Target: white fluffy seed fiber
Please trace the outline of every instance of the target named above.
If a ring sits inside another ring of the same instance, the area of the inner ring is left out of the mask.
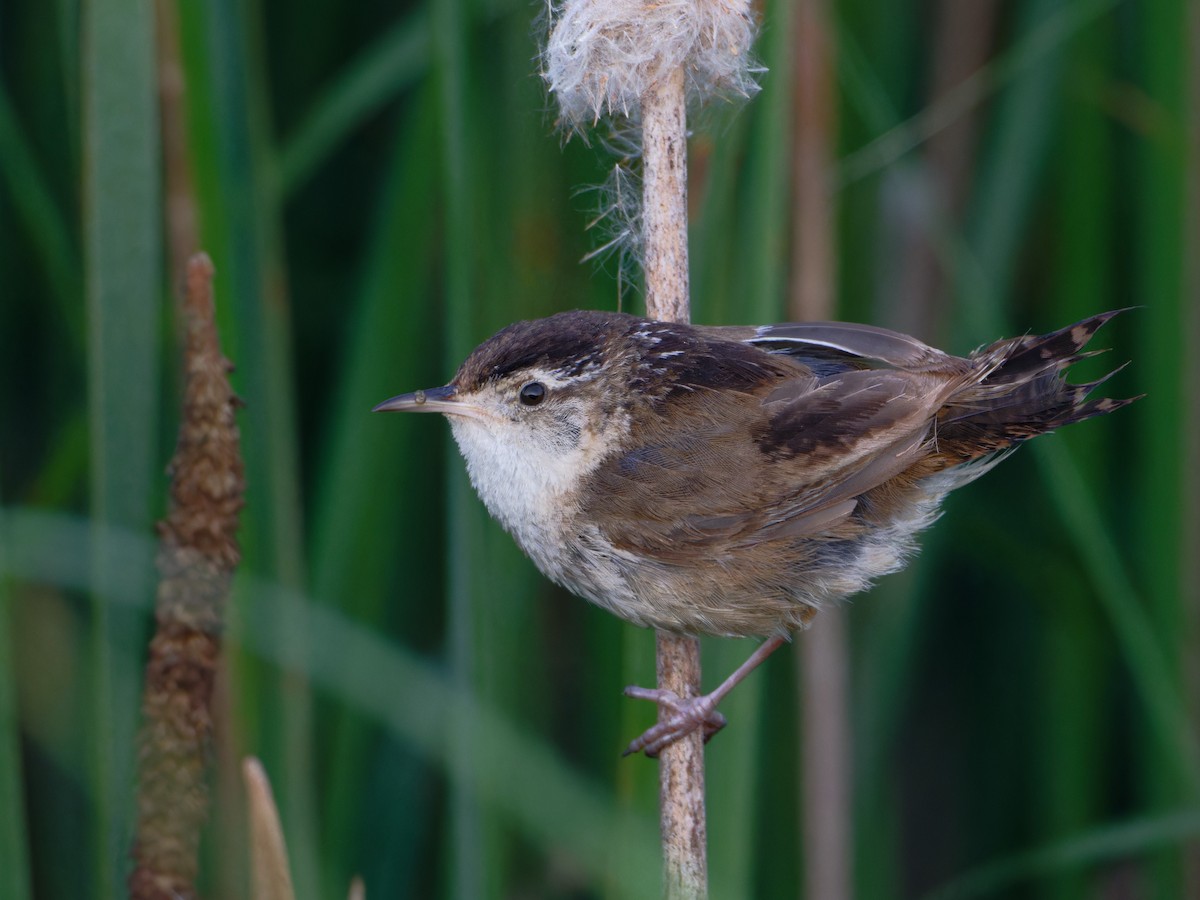
[[[550,6],[550,33],[543,56],[543,74],[557,100],[565,125],[570,128],[594,123],[602,114],[636,116],[644,92],[676,67],[684,66],[690,96],[701,101],[714,95],[749,96],[758,89],[753,76],[758,70],[749,56],[756,26],[747,0],[563,0]]]

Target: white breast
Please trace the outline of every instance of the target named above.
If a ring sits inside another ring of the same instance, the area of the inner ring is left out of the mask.
[[[466,463],[471,483],[492,516],[496,518],[546,575],[561,583],[565,579],[560,567],[561,549],[571,537],[578,508],[577,496],[581,481],[603,461],[611,446],[611,435],[598,434],[585,427],[570,434],[544,429],[481,423],[466,419],[451,418],[452,432]]]

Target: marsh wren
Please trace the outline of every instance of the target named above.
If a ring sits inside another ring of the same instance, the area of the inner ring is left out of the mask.
[[[867,588],[878,577],[902,568],[919,531],[931,524],[946,493],[982,475],[1025,439],[1126,406],[1131,400],[1085,399],[1101,381],[1071,385],[1063,374],[1113,312],[1096,315],[1052,334],[1001,340],[962,359],[902,334],[861,324],[811,323],[748,327],[703,327],[653,321],[618,313],[575,311],[508,326],[474,350],[447,386],[393,397],[374,410],[446,414],[474,487],[487,508],[549,579],[632,623],[674,633],[767,637],[747,662],[712,693],[691,699],[652,689],[630,688],[625,693],[657,702],[670,713],[626,749],[651,755],[697,727],[711,734],[725,724],[715,705],[737,682],[826,605]]]

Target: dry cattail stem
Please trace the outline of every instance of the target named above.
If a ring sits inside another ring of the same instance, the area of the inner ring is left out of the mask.
[[[707,896],[707,837],[703,729],[697,730],[666,748],[660,754],[660,821],[663,849],[664,895],[669,900],[690,900]],[[698,696],[701,690],[700,644],[697,638],[658,632],[657,637],[657,682],[659,688],[669,690],[684,698]]]
[[[617,236],[607,247],[620,243],[644,260],[647,316],[666,321],[689,322],[687,223],[687,103],[720,95],[748,97],[757,90],[750,50],[756,26],[748,0],[557,0],[548,4],[550,31],[542,59],[543,74],[559,108],[564,129],[581,132],[605,115],[640,124],[643,189],[641,216],[617,202],[621,217]],[[693,898],[707,896],[703,736],[699,730],[665,748],[660,755],[660,794],[666,897]],[[700,695],[700,653],[698,640],[660,633],[657,638],[658,687],[685,699]]]
[[[690,318],[688,274],[687,216],[687,136],[685,95],[682,69],[677,69],[667,79],[651,88],[642,98],[643,208],[647,315],[651,318],[667,321],[687,322]]]
[[[243,496],[243,474],[235,412],[237,402],[227,379],[231,364],[221,355],[212,312],[212,264],[203,253],[189,260],[184,308],[186,381],[178,445],[171,466],[171,508],[166,520],[160,523],[159,584],[156,607],[156,628],[146,669],[142,708],[144,721],[139,738],[137,825],[133,854],[136,864],[128,882],[133,900],[195,897],[199,834],[207,813],[206,757],[212,728],[211,700],[225,604],[240,552],[235,538]]]
[[[687,322],[690,317],[688,285],[686,109],[683,70],[678,69],[646,92],[641,101],[643,134],[645,268],[647,313],[651,318]],[[669,898],[695,898],[707,895],[706,824],[703,731],[697,730],[663,750],[660,757],[660,817],[664,855],[665,896]],[[684,698],[699,696],[701,679],[700,646],[696,638],[659,633],[657,637],[657,686]],[[670,714],[660,708],[660,717]]]

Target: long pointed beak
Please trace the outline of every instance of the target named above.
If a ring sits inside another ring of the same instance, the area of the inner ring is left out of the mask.
[[[456,388],[451,385],[426,390],[422,390],[393,397],[375,406],[371,412],[395,411],[400,412],[427,412],[451,415],[477,415],[479,411],[477,407],[458,400]]]

